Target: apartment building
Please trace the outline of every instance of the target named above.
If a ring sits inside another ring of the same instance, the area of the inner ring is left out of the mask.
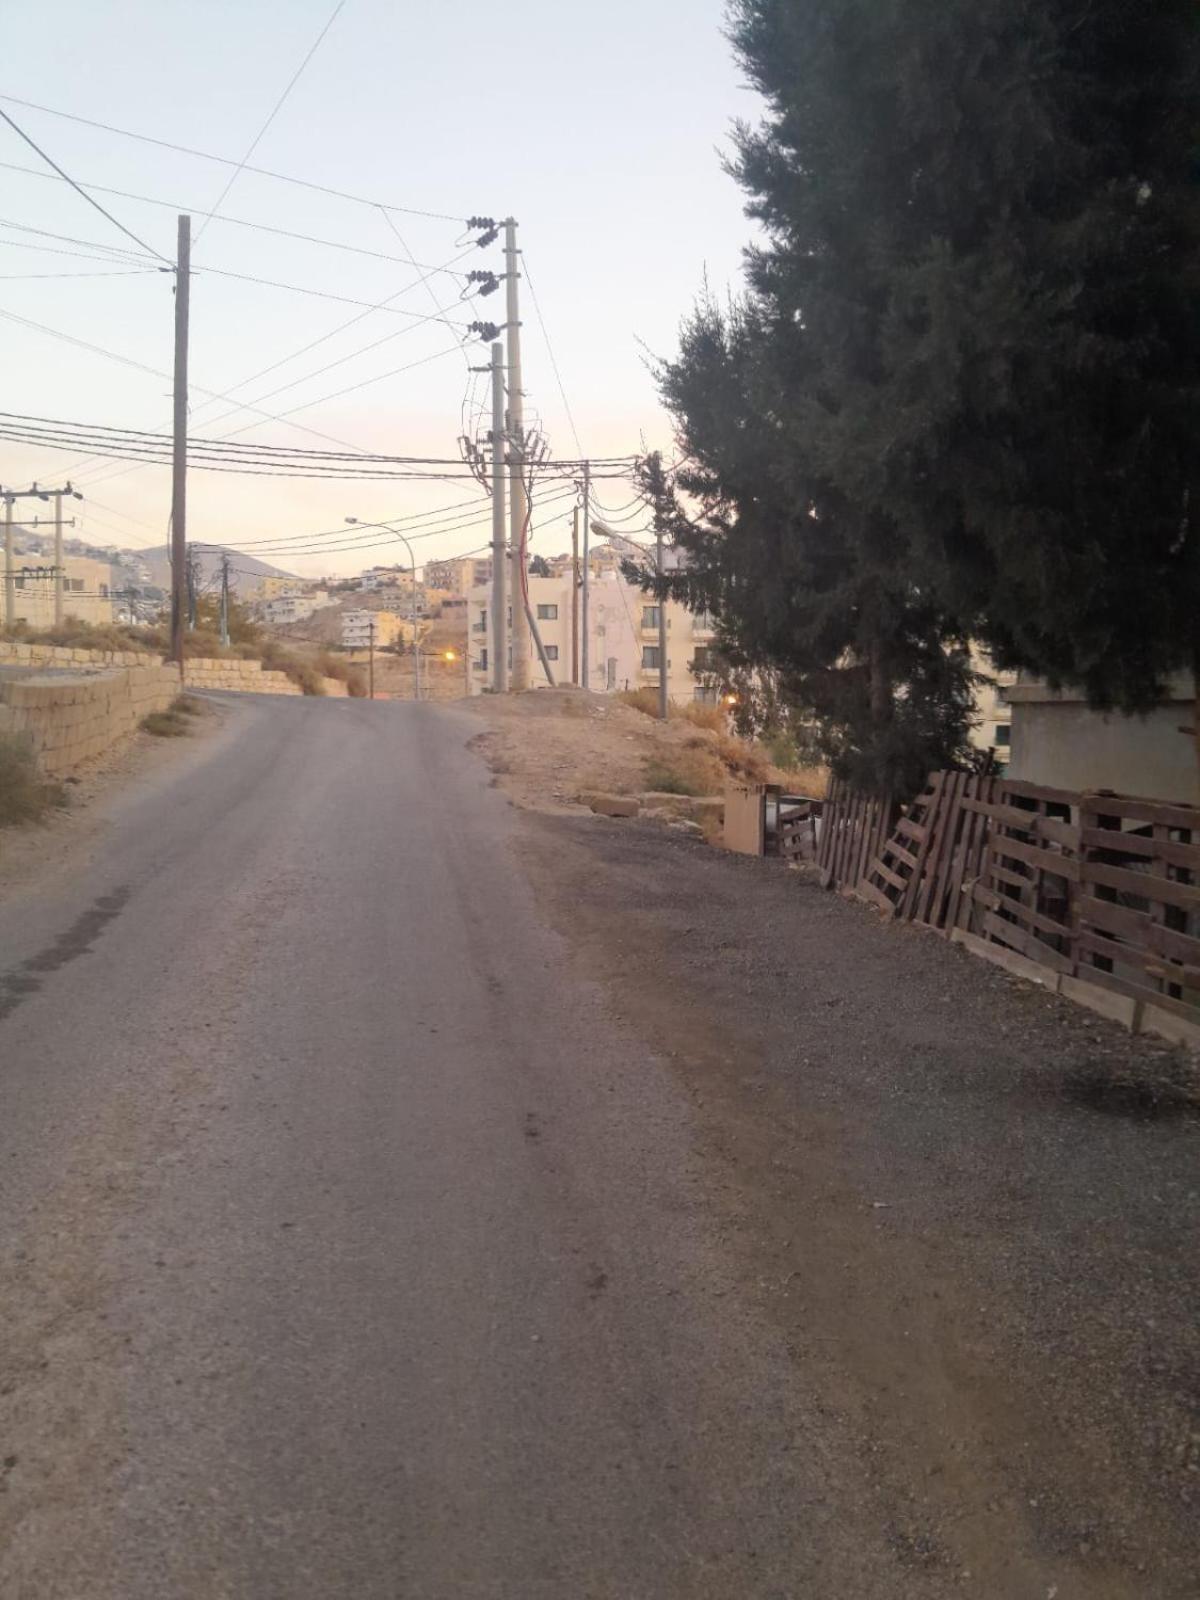
[[[492,558],[488,557],[456,558],[430,561],[425,564],[423,571],[426,588],[440,590],[448,594],[465,596],[473,589],[490,583],[492,576]]]
[[[600,693],[659,686],[661,670],[658,603],[617,572],[610,570],[594,577],[590,583],[588,688]],[[704,681],[713,634],[712,618],[695,615],[675,601],[666,602],[668,694],[674,701],[715,700],[718,688]],[[529,577],[529,598],[556,683],[572,682],[572,577],[569,570],[551,577]],[[490,587],[475,587],[468,596],[468,630],[471,694],[481,693],[488,685],[491,647]],[[545,688],[546,676],[531,640],[531,684]]]
[[[975,707],[975,724],[970,735],[972,746],[981,751],[993,750],[997,764],[1003,769],[1008,765],[1012,739],[1012,713],[1008,694],[1017,682],[1017,674],[1013,672],[998,672],[984,651],[972,647],[972,664],[976,671],[986,675],[992,681],[976,690]]]
[[[341,619],[341,644],[348,649],[368,649],[372,642],[372,626],[374,630],[373,641],[376,649],[391,645],[404,635],[406,625],[403,619],[396,613],[384,610],[357,609],[344,612]]]
[[[108,563],[75,556],[63,556],[63,617],[95,624],[108,624],[113,620],[113,601],[111,595],[111,568]],[[56,575],[54,567],[32,553],[14,556],[12,579],[14,618],[36,628],[52,627],[55,619],[55,595]]]
[[[302,593],[282,593],[261,603],[260,612],[264,621],[270,625],[278,625],[308,619],[315,611],[331,604],[330,596],[323,589]]]

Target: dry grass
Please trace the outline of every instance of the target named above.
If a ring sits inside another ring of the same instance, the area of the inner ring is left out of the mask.
[[[142,719],[140,726],[142,730],[156,737],[181,737],[190,733],[189,714],[179,710],[177,701],[171,707],[165,710],[150,713]]]
[[[794,767],[774,768],[770,781],[780,784],[786,793],[800,795],[815,799],[824,799],[827,793],[829,781],[829,771],[821,767]]]
[[[66,791],[61,784],[43,778],[37,767],[32,745],[29,740],[15,735],[0,735],[0,827],[45,820],[47,814],[66,805]]]

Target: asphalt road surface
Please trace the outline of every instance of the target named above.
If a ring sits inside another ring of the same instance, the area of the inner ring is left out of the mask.
[[[1189,1600],[1196,1591],[1196,1095],[1171,1077],[1185,1064],[914,929],[898,929],[768,863],[729,856],[652,825],[514,811],[470,745],[482,723],[472,713],[396,703],[228,696],[202,737],[165,746],[40,841],[39,870],[0,872],[0,1595],[5,1600],[949,1600]],[[555,703],[535,696],[524,738]]]
[[[856,1465],[832,1462],[819,1408],[795,1378],[782,1337],[739,1306],[695,1154],[686,1102],[646,1045],[618,1023],[542,921],[509,843],[515,818],[466,744],[474,727],[461,715],[379,702],[241,699],[220,731],[117,803],[90,860],[0,907],[0,1214],[5,1292],[0,1405],[0,1591],[10,1600],[335,1600],[583,1600],[903,1594],[886,1541],[856,1530]]]

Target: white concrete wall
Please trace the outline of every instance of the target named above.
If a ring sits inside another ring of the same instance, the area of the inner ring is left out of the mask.
[[[1012,715],[1012,742],[1008,773],[1012,778],[1072,790],[1105,789],[1127,795],[1200,806],[1200,782],[1194,737],[1178,730],[1194,724],[1195,708],[1188,682],[1174,687],[1173,697],[1143,718],[1091,710],[1080,695],[1069,691],[1057,694],[1041,685],[1019,684],[1009,691]]]

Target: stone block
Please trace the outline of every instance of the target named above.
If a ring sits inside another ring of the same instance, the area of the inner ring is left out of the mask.
[[[633,818],[638,816],[640,811],[640,801],[634,797],[597,793],[589,796],[586,802],[593,813],[614,818]]]

